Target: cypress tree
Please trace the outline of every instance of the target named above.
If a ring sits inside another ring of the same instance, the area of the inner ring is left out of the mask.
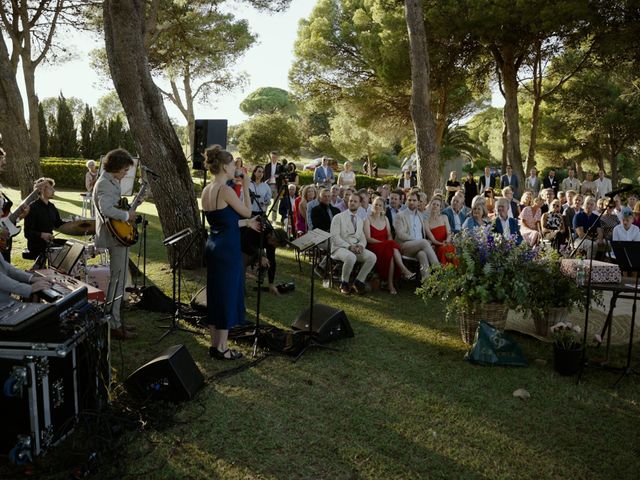
[[[38,106],[38,119],[39,127],[40,147],[40,151],[39,153],[40,157],[46,157],[49,153],[49,134],[47,128],[47,124],[45,116],[44,109],[41,103],[39,101]]]
[[[80,150],[83,158],[92,159],[96,157],[94,150],[94,132],[95,126],[94,121],[93,112],[89,105],[85,103],[85,108],[83,116],[81,120],[81,130],[80,134],[81,138],[80,143]]]
[[[74,123],[73,116],[64,96],[61,93],[58,99],[57,107],[56,128],[56,136],[60,151],[59,152],[59,156],[64,157],[78,157],[78,149],[77,132]]]

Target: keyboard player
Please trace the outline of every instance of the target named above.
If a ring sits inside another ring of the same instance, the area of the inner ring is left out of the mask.
[[[52,283],[49,278],[31,274],[22,270],[18,269],[10,264],[0,255],[0,305],[8,303],[12,301],[11,294],[16,294],[24,297],[28,297],[32,294],[46,289],[51,287]],[[8,240],[9,236],[8,229],[0,227],[0,246]]]

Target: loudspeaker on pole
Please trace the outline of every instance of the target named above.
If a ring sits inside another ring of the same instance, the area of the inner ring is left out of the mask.
[[[227,141],[228,121],[225,119],[195,119],[194,144],[194,149],[192,153],[193,165],[193,170],[200,170],[204,169],[204,152],[206,148],[212,145],[219,144],[223,149],[227,149]]]

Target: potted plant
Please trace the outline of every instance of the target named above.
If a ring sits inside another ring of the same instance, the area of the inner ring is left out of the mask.
[[[526,303],[526,309],[532,316],[537,334],[545,337],[549,336],[550,326],[556,324],[566,322],[570,311],[576,308],[582,312],[585,306],[587,290],[577,285],[576,280],[565,275],[560,268],[561,262],[560,256],[555,250],[544,249],[539,251],[535,259],[523,267],[521,274],[528,285],[527,289],[528,293]]]
[[[574,375],[579,371],[582,357],[582,346],[580,342],[580,337],[581,329],[579,325],[574,325],[570,322],[558,322],[550,328],[553,340],[554,356],[554,369],[562,375]]]
[[[509,308],[523,309],[528,297],[527,284],[520,274],[525,265],[534,259],[537,253],[525,244],[517,245],[515,237],[508,238],[492,233],[488,227],[465,230],[453,238],[459,265],[450,265],[432,270],[430,275],[416,292],[424,298],[435,297],[441,298],[445,304],[447,321],[453,317],[459,318],[462,338],[468,344],[472,343],[480,320],[484,320],[498,328],[504,328]]]

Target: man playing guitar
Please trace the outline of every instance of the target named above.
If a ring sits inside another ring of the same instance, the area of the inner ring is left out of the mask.
[[[11,250],[12,246],[12,239],[10,235],[0,246],[0,253],[7,263],[10,263]],[[9,215],[13,202],[2,192],[0,200],[0,205],[1,217],[5,217]],[[6,165],[6,153],[4,149],[0,147],[0,173],[4,172]],[[27,205],[23,207],[18,218],[21,219],[25,217],[29,212],[29,206]],[[0,190],[3,188],[0,184]]]
[[[125,221],[134,221],[136,217],[135,210],[122,210],[117,206],[121,198],[121,191],[120,182],[126,175],[134,163],[130,154],[125,149],[117,149],[108,152],[103,161],[103,172],[99,177],[93,189],[93,203],[97,209],[96,225],[95,248],[108,248],[110,256],[110,281],[107,296],[107,301],[113,301],[110,322],[111,331],[114,338],[123,339],[135,338],[135,334],[127,330],[122,324],[120,311],[122,296],[124,292],[128,262],[128,248],[116,240],[109,230],[107,223],[110,219]]]

